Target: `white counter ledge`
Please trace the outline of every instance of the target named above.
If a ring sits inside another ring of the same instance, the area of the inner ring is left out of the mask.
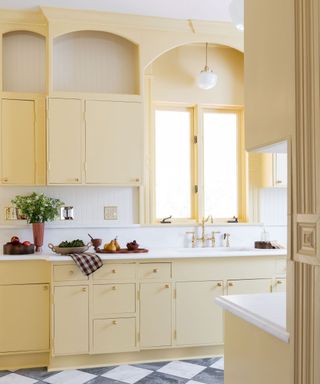
[[[277,256],[286,256],[288,250],[284,249],[250,249],[245,247],[223,248],[173,248],[151,248],[148,253],[144,253],[134,254],[136,253],[98,254],[104,260],[109,260],[113,261],[120,260],[145,260],[168,259],[212,258],[238,257]],[[70,256],[63,256],[52,253],[51,250],[40,254],[22,255],[6,255],[0,254],[0,261],[29,260],[44,260],[52,262],[63,261],[71,261]]]
[[[287,343],[289,342],[289,334],[286,329],[286,293],[267,293],[265,294],[255,294],[239,295],[221,296],[215,299],[216,303],[224,309],[241,318],[283,341]]]

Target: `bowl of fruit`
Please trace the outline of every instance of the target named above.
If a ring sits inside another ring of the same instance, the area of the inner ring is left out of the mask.
[[[70,241],[65,241],[61,242],[58,246],[54,246],[53,244],[49,243],[48,246],[53,252],[62,255],[66,255],[74,253],[82,253],[88,250],[91,244],[92,243],[85,244],[82,240],[78,239]]]
[[[3,247],[3,253],[9,255],[18,255],[33,254],[35,251],[35,245],[28,241],[25,241],[21,242],[18,236],[13,236],[10,241],[6,243]]]

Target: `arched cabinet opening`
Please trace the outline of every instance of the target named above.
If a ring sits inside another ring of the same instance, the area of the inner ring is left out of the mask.
[[[45,63],[46,55],[46,40],[44,36],[30,31],[14,31],[3,34],[2,63],[3,92],[10,92],[46,93],[46,67]]]
[[[63,92],[85,92],[119,94],[139,94],[138,46],[124,38],[110,33],[98,31],[77,31],[60,36],[54,39],[53,46],[53,90]]]

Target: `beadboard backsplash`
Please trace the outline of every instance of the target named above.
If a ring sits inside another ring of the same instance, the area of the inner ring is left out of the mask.
[[[17,235],[23,240],[32,240],[32,228],[24,222],[18,221],[6,221],[4,212],[5,208],[11,205],[10,200],[18,194],[27,194],[33,192],[42,192],[52,197],[57,197],[64,201],[65,205],[70,205],[74,207],[74,221],[56,221],[52,223],[46,223],[44,245],[44,251],[48,250],[47,245],[50,242],[57,244],[64,240],[79,238],[85,241],[89,241],[88,232],[95,237],[102,238],[106,242],[117,236],[121,245],[125,246],[128,241],[135,240],[144,247],[179,247],[190,246],[190,236],[186,235],[186,231],[195,231],[200,234],[201,228],[197,226],[159,225],[138,225],[138,210],[139,197],[137,188],[85,187],[51,187],[2,187],[0,197],[1,220],[0,239],[0,244],[7,242],[13,235]],[[217,236],[217,246],[221,245],[223,233],[231,233],[231,245],[241,246],[245,245],[253,246],[255,240],[260,240],[264,224],[236,224],[206,226],[206,233],[210,234],[212,230],[221,232]],[[286,246],[287,240],[287,227],[283,219],[280,223],[268,222],[265,229],[269,232],[270,240],[276,240]],[[118,206],[118,220],[104,220],[104,206]],[[274,204],[274,197],[267,196],[265,202],[271,210],[285,208],[283,204]],[[287,213],[283,210],[281,218]]]

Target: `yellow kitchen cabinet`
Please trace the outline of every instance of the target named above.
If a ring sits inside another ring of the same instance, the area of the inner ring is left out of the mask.
[[[88,288],[85,284],[80,286],[56,286],[54,289],[54,312],[53,336],[54,340],[53,351],[54,355],[60,355],[83,354],[88,353],[89,349],[89,308],[88,310],[89,303]]]
[[[172,342],[172,287],[170,283],[158,282],[160,283],[142,283],[140,286],[140,346],[142,349],[149,348],[171,346]]]
[[[86,183],[93,184],[136,185],[141,184],[141,179],[143,164],[143,110],[141,102],[132,102],[92,100],[88,100],[85,105],[86,127],[85,131],[86,143]]]
[[[80,184],[82,181],[83,162],[82,155],[83,114],[82,107],[82,101],[77,99],[50,98],[48,101],[48,184]]]
[[[93,322],[93,353],[111,353],[132,351],[137,349],[136,324],[136,318],[114,318],[110,319],[95,319]]]
[[[228,295],[244,294],[265,293],[270,293],[271,291],[272,284],[272,280],[267,278],[263,279],[248,279],[232,280],[228,280],[227,285],[227,289]]]
[[[9,185],[32,185],[45,183],[45,144],[44,121],[44,100],[36,99],[15,99],[3,98],[1,101],[1,183]]]
[[[48,351],[49,347],[49,284],[22,284],[20,285],[6,285],[0,286],[0,306],[1,310],[0,321],[0,353],[17,352]]]
[[[178,346],[199,345],[215,345],[223,343],[223,320],[222,311],[214,302],[215,297],[223,295],[224,291],[222,281],[199,281],[197,282],[178,282],[176,285],[176,343]]]

